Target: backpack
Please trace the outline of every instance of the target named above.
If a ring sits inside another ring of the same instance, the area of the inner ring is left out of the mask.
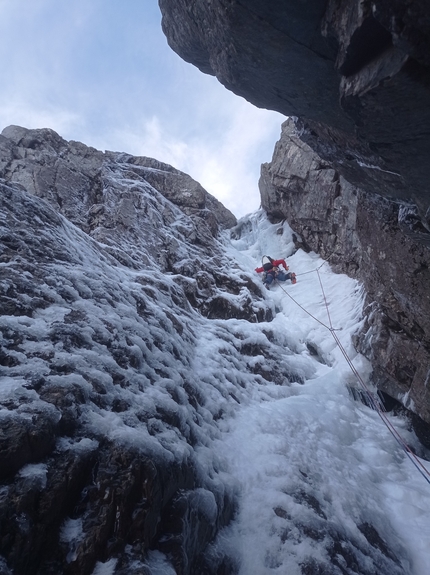
[[[273,260],[271,257],[267,256],[263,256],[262,261],[262,266],[264,270],[266,272],[272,269],[273,267]]]

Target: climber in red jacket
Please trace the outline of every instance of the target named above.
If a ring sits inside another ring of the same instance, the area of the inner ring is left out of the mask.
[[[268,290],[270,286],[275,279],[279,281],[285,281],[290,279],[292,284],[296,284],[296,275],[294,272],[284,273],[290,270],[284,259],[275,260],[268,256],[263,256],[262,261],[262,266],[255,269],[256,272],[259,273],[264,272],[263,282]],[[285,271],[285,272],[278,267],[282,265]]]

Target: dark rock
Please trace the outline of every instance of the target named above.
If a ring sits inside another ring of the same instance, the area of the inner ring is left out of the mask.
[[[358,526],[359,529],[363,534],[371,545],[378,549],[386,556],[394,560],[396,560],[395,556],[392,553],[375,528],[371,525],[367,523]]]
[[[20,416],[14,413],[4,416],[0,419],[0,479],[10,478],[25,464],[41,461],[54,449],[60,416],[59,412],[51,411],[37,411],[29,408],[27,412],[22,407]]]
[[[240,384],[224,395],[214,387],[219,399],[212,416],[207,408],[207,395],[198,388],[214,384],[197,380],[191,358],[197,345],[196,338],[206,301],[232,301],[231,314],[253,322],[272,316],[260,290],[248,273],[238,268],[236,280],[224,271],[231,265],[217,237],[223,227],[237,222],[232,215],[188,176],[158,161],[111,152],[104,154],[75,142],[67,142],[52,131],[10,127],[0,139],[0,251],[2,267],[0,287],[2,392],[0,410],[0,570],[21,575],[56,573],[90,575],[98,561],[117,560],[119,573],[150,572],[145,563],[150,549],[163,549],[163,538],[172,532],[182,543],[171,549],[185,575],[204,564],[205,549],[218,530],[229,521],[234,510],[234,491],[210,465],[198,458],[193,448],[207,439],[209,420],[215,422],[228,412],[230,403],[241,403]],[[114,435],[120,427],[124,432],[122,439]],[[226,365],[234,365],[226,354]]]
[[[324,3],[311,0],[305,2],[252,0],[248,2],[218,0],[208,3],[197,3],[190,0],[160,0],[163,29],[170,45],[183,59],[194,64],[203,72],[215,75],[224,86],[258,106],[279,111],[287,116],[298,116],[302,139],[337,171],[353,184],[358,185],[365,191],[416,203],[424,222],[429,204],[427,186],[430,174],[429,150],[430,146],[430,113],[428,105],[430,94],[429,46],[430,26],[427,3],[423,0],[406,4],[400,1],[377,0],[365,3],[356,0],[340,3],[334,0]]]
[[[40,468],[28,467],[23,470],[15,481],[8,488],[8,495],[1,500],[0,537],[2,552],[19,573],[33,573],[60,572],[62,569],[59,562],[51,570],[38,570],[45,559],[55,554],[58,548],[59,531],[65,515],[71,512],[83,487],[90,477],[91,468],[94,463],[95,448],[71,450],[61,453],[53,453]],[[37,528],[43,524],[43,529]]]
[[[412,412],[411,419],[412,427],[417,437],[422,445],[428,450],[430,450],[430,425],[421,418]]]
[[[268,4],[260,0],[252,0],[246,3],[218,1],[204,4],[181,0],[174,2],[167,0],[160,0],[159,4],[163,15],[162,26],[170,45],[183,59],[196,65],[202,71],[216,76],[228,88],[259,106],[274,109],[286,114],[323,120],[325,113],[335,122],[348,124],[337,104],[339,76],[334,67],[336,52],[324,39],[318,31],[324,12],[324,5],[316,2],[292,3],[276,0]],[[320,87],[323,80],[326,89],[322,92]],[[308,95],[307,100],[301,95],[305,90]]]

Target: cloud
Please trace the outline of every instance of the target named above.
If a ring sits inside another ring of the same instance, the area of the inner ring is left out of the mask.
[[[189,159],[189,170],[195,179],[199,180],[206,189],[220,200],[237,216],[242,216],[258,209],[260,202],[258,183],[261,162],[270,161],[274,144],[279,136],[282,117],[278,114],[270,114],[265,111],[259,110],[244,102],[235,108],[222,136],[215,141],[208,139],[203,142],[199,142]]]
[[[196,131],[192,137],[182,137],[180,125],[175,131],[164,118],[154,116],[147,120],[138,122],[127,129],[120,128],[109,138],[116,143],[115,151],[124,151],[137,155],[153,157],[171,165],[189,174],[236,215],[240,217],[259,208],[260,202],[258,183],[261,162],[270,161],[274,145],[280,134],[280,125],[283,119],[280,114],[259,110],[243,100],[237,99],[231,94],[232,101],[227,114],[225,110],[221,113],[223,125],[219,125],[217,137],[209,130]],[[108,142],[99,141],[98,145],[103,147]]]
[[[9,125],[13,124],[32,129],[49,127],[53,129],[64,137],[64,134],[74,131],[81,121],[80,115],[67,109],[62,109],[52,105],[46,104],[42,107],[31,105],[24,99],[11,102],[6,98],[2,97],[0,100],[0,131]]]
[[[66,139],[78,140],[102,150],[107,149],[154,157],[190,174],[238,216],[257,209],[260,202],[257,184],[261,163],[270,159],[283,117],[279,114],[258,109],[228,91],[213,77],[204,75],[191,65],[184,62],[169,48],[161,30],[159,10],[155,3],[130,0],[126,3],[107,3],[101,0],[77,0],[67,3],[50,0],[0,0],[0,74],[3,79],[3,88],[0,97],[0,129],[13,123],[30,128],[50,127]]]

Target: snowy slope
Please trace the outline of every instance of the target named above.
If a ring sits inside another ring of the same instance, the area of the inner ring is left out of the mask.
[[[333,327],[360,374],[367,382],[370,366],[354,352],[350,338],[360,324],[363,295],[357,282],[333,273],[317,255],[295,250],[289,225],[271,225],[261,211],[244,219],[232,230],[214,239],[204,222],[187,215],[146,181],[144,169],[131,170],[119,158],[103,168],[99,204],[92,211],[105,214],[89,234],[74,225],[44,201],[11,184],[1,185],[1,346],[0,425],[1,434],[0,569],[14,575],[56,572],[104,575],[140,572],[152,574],[233,572],[236,567],[241,575],[296,574],[426,575],[430,559],[429,534],[430,489],[382,423],[377,413],[350,398],[347,387],[357,383],[328,328],[329,320],[316,269],[319,268]],[[266,253],[286,258],[299,280],[266,291],[254,270]],[[393,418],[408,442],[424,456],[403,419]]]
[[[235,417],[225,422],[222,439],[216,442],[216,451],[228,460],[228,468],[240,482],[240,504],[237,519],[219,536],[215,549],[229,552],[238,564],[241,574],[360,573],[379,573],[426,575],[430,568],[430,486],[411,463],[376,412],[352,400],[346,386],[360,387],[329,331],[330,320],[355,367],[368,385],[369,367],[365,359],[355,354],[350,337],[360,326],[362,294],[356,282],[345,276],[332,274],[328,266],[314,254],[306,254],[300,250],[288,259],[288,264],[298,275],[297,285],[280,284],[269,293],[279,313],[270,325],[278,341],[285,340],[303,362],[314,370],[303,385],[297,383],[281,388],[271,385],[257,391]],[[284,233],[279,236],[279,226],[271,226],[261,212],[240,223],[241,238],[231,242],[242,264],[252,269],[265,253],[276,257],[294,253],[293,244],[284,224]],[[405,420],[394,417],[390,419],[408,443],[424,456],[423,450],[409,431]],[[360,551],[370,543],[374,546],[371,556]],[[318,352],[318,357],[309,357],[308,343]],[[430,471],[430,463],[422,462]],[[327,326],[323,326],[305,311]]]

